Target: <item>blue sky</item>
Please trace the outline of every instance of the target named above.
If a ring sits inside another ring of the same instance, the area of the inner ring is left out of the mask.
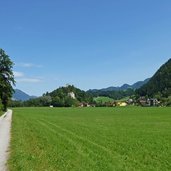
[[[0,0],[1,7],[0,14],[1,23],[0,26],[0,48],[3,48],[15,63],[14,71],[17,82],[16,87],[32,95],[40,95],[46,91],[50,91],[66,84],[72,84],[84,90],[92,88],[101,88],[111,86],[119,86],[125,83],[131,84],[137,81],[145,79],[152,76],[157,69],[171,57],[171,0],[75,0],[28,0],[18,0],[12,1],[8,0],[4,1]]]

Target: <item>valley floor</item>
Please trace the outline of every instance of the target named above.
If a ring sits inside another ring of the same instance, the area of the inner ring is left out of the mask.
[[[149,170],[154,171],[160,170],[167,171],[171,170],[171,143],[171,108],[153,108],[131,107],[124,108],[18,108],[14,109],[12,127],[11,152],[10,158],[8,162],[10,171],[17,171],[21,170],[28,171],[32,170],[35,171],[41,170],[52,171],[82,171],[86,170],[99,171],[119,171],[123,170],[130,171],[138,170],[145,171]]]

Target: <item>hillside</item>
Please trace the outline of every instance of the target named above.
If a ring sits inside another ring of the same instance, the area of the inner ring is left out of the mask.
[[[50,96],[52,99],[52,103],[50,103],[54,106],[65,106],[67,107],[72,106],[76,106],[80,104],[78,103],[91,103],[93,100],[92,96],[87,93],[84,91],[77,88],[72,85],[68,85],[64,87],[61,87],[55,90],[50,93],[47,93],[46,96]]]
[[[107,91],[101,91],[103,90],[94,91],[88,91],[88,93],[92,95],[94,97],[103,96],[111,98],[115,100],[119,100],[126,97],[131,96],[135,94],[135,91],[133,89],[129,88],[126,90],[121,90],[115,91],[117,90],[109,91],[111,90]]]
[[[38,98],[29,100],[24,103],[25,106],[46,106],[63,107],[79,106],[82,104],[88,104],[93,103],[93,97],[88,93],[75,87],[72,85],[68,85],[64,87],[60,87],[53,91],[49,93],[48,92],[46,93],[42,96]]]
[[[104,103],[109,102],[113,102],[115,101],[111,98],[103,96],[98,96],[100,97],[95,97],[94,100],[96,103]]]
[[[12,98],[13,100],[22,101],[26,101],[30,99],[37,98],[35,96],[31,96],[24,92],[18,89],[13,90],[15,91]]]
[[[151,97],[158,96],[163,97],[167,97],[171,95],[171,59],[169,59],[166,63],[162,65],[159,69],[154,75],[148,82],[147,84],[146,84],[136,91],[138,95],[143,96],[147,96]]]
[[[131,85],[127,84],[123,84],[123,85],[119,87],[120,86],[116,87],[112,86],[107,88],[97,89],[91,89],[87,91],[89,92],[95,92],[99,91],[103,92],[108,91],[123,91],[129,89],[133,89],[133,90],[137,89],[141,87],[145,84],[151,79],[148,78],[143,81],[139,81]]]

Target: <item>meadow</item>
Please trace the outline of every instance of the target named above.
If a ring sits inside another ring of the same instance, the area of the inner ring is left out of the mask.
[[[9,169],[11,171],[93,171],[162,171],[171,171],[171,108],[151,108],[133,107],[117,108],[17,108],[13,109],[12,135],[10,151],[11,153],[8,163]]]
[[[99,96],[99,97],[94,98],[94,101],[97,103],[102,103],[109,102],[113,102],[115,101],[111,98],[103,96]]]

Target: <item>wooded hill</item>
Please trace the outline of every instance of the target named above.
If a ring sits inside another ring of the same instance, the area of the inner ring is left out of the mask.
[[[103,96],[111,98],[115,100],[117,100],[130,96],[134,95],[135,93],[134,89],[130,88],[129,88],[125,90],[116,90],[108,91],[110,90],[106,91],[101,90],[93,91],[88,91],[88,93],[92,95],[94,97]]]
[[[47,93],[44,95],[49,96],[52,98],[52,105],[55,106],[74,106],[72,105],[76,106],[80,104],[78,103],[91,103],[93,102],[93,98],[90,94],[85,92],[85,91],[79,89],[72,85],[68,85],[64,87],[61,87],[55,90],[50,93]]]
[[[93,97],[88,93],[75,87],[72,85],[68,85],[64,87],[60,87],[53,91],[49,93],[49,92],[46,93],[42,96],[35,99],[31,99],[27,101],[23,102],[20,102],[16,104],[16,102],[12,102],[11,105],[16,106],[22,105],[25,106],[49,106],[51,105],[55,107],[63,107],[80,106],[78,105],[89,103],[89,104],[93,103]]]
[[[101,89],[91,89],[87,91],[90,94],[94,97],[103,96],[111,98],[115,100],[119,100],[124,98],[126,97],[133,96],[135,94],[135,90],[141,87],[149,81],[149,78],[148,78],[143,81],[139,81],[131,85],[127,84],[124,84],[120,87],[112,87],[114,86],[110,87]]]
[[[171,59],[169,59],[166,63],[159,68],[159,69],[149,81],[139,89],[137,91],[136,89],[136,93],[140,96],[145,96],[152,97],[163,98],[161,97],[169,98],[167,97],[171,96]]]

